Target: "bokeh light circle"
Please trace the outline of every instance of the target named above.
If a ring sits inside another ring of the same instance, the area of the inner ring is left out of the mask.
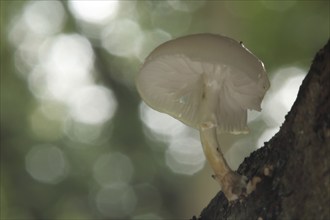
[[[59,182],[64,179],[67,174],[68,169],[68,165],[64,154],[62,150],[56,146],[50,145],[42,145],[38,146],[34,146],[27,154],[25,159],[26,169],[29,174],[36,180],[44,183],[55,184]]]

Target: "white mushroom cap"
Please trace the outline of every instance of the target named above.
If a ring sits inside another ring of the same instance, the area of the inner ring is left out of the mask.
[[[147,58],[140,71],[136,82],[138,91],[143,99],[148,105],[157,110],[168,114],[181,121],[191,127],[198,128],[203,122],[210,121],[216,125],[218,131],[223,132],[238,133],[247,131],[247,109],[261,110],[260,104],[266,92],[270,85],[263,63],[240,43],[227,37],[211,34],[197,34],[183,37],[168,41],[155,49]]]

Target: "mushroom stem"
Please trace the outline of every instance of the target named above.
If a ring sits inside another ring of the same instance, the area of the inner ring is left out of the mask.
[[[246,189],[246,182],[247,178],[238,174],[231,170],[222,154],[217,138],[216,131],[216,127],[214,123],[208,121],[201,124],[200,127],[200,134],[201,140],[203,147],[204,153],[214,172],[213,178],[219,183],[223,192],[229,201],[237,200],[241,195],[245,193]]]
[[[201,140],[203,147],[204,153],[212,168],[215,173],[214,177],[216,178],[214,179],[221,179],[227,174],[232,171],[229,167],[224,158],[222,153],[221,152],[219,144],[216,135],[216,127],[213,123],[209,122],[206,122],[201,124],[200,131]]]

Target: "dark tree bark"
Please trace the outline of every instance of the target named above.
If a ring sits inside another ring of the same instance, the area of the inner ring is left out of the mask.
[[[310,69],[301,86],[296,100],[291,110],[286,117],[281,129],[269,142],[246,158],[239,168],[238,173],[245,175],[250,179],[255,176],[259,176],[262,180],[257,185],[256,190],[243,200],[229,204],[221,191],[211,201],[198,218],[192,218],[201,220],[224,219],[249,220],[282,219],[330,220],[330,214],[330,40],[327,45],[317,53]]]

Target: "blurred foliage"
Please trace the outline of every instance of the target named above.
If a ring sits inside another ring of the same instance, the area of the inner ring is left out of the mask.
[[[211,172],[208,167],[191,170],[190,165],[178,163],[177,168],[188,170],[186,174],[175,172],[168,162],[173,152],[168,151],[170,138],[164,134],[160,139],[142,117],[140,99],[134,87],[134,78],[144,58],[154,47],[171,38],[194,33],[208,32],[226,35],[242,42],[263,61],[271,77],[282,67],[300,68],[306,72],[315,53],[329,39],[329,1],[141,1],[103,1],[104,6],[95,8],[92,4],[82,7],[84,1],[13,1],[1,1],[1,95],[1,219],[117,219],[171,219],[186,218],[197,215],[219,189],[209,176]],[[256,134],[248,151],[253,150],[267,123],[260,119],[252,123]],[[293,70],[280,72],[284,77],[276,83],[291,76]],[[58,72],[63,69],[67,71],[59,78]],[[185,130],[179,135],[185,135],[194,131]],[[275,98],[277,89],[277,85],[272,93]],[[189,157],[189,152],[183,152],[185,157]],[[243,150],[245,156],[250,153]]]

